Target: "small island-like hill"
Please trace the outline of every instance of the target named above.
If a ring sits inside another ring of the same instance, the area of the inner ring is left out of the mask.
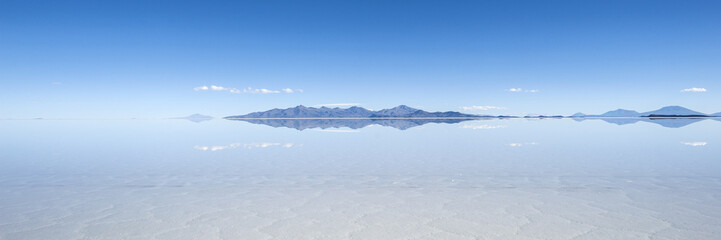
[[[714,114],[705,114],[700,112],[694,111],[684,107],[678,106],[667,106],[653,111],[645,112],[638,112],[633,110],[619,109],[607,112],[599,115],[595,115],[575,116],[573,117],[619,117],[648,117],[652,118],[657,117],[707,117],[714,116]]]

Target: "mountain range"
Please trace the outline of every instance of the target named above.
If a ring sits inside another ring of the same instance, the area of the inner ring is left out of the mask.
[[[224,117],[228,119],[267,118],[468,118],[489,117],[491,116],[481,116],[451,111],[443,112],[429,112],[409,107],[405,105],[401,105],[393,108],[373,111],[360,107],[355,106],[348,108],[333,108],[323,107],[317,108],[300,105],[296,107],[284,109],[274,109],[262,112],[255,112],[244,115],[239,115]]]
[[[374,111],[355,106],[348,108],[308,107],[300,106],[284,109],[274,109],[262,112],[255,112],[243,115],[228,116],[224,119],[243,121],[256,124],[261,124],[276,127],[286,127],[300,130],[316,128],[332,128],[347,127],[353,129],[362,128],[371,125],[387,126],[403,130],[429,123],[455,123],[477,119],[504,118],[518,118],[514,116],[495,116],[466,114],[452,111],[442,112],[429,112],[402,105],[393,108]],[[579,112],[568,117],[580,121],[591,119],[600,119],[607,122],[620,125],[631,124],[639,122],[648,122],[658,124],[665,127],[676,128],[685,126],[706,119],[703,117],[714,116],[721,117],[721,113],[705,114],[678,106],[670,106],[647,112],[638,112],[633,110],[619,109],[611,111],[598,115],[587,115]],[[195,114],[184,118],[190,120],[207,120],[213,117]],[[523,118],[561,118],[564,116],[556,115],[552,116],[536,115]],[[713,119],[721,121],[718,117]]]
[[[284,109],[273,109],[261,112],[255,112],[243,115],[237,115],[225,117],[227,119],[285,118],[480,118],[497,117],[502,118],[515,116],[496,116],[467,114],[453,111],[439,112],[430,112],[402,105],[393,108],[374,111],[355,106],[349,108],[307,107],[300,105],[295,107]],[[587,117],[602,118],[635,117],[659,118],[662,117],[721,117],[721,112],[712,114],[706,114],[688,109],[680,106],[668,106],[653,111],[643,112],[638,112],[633,110],[619,109],[611,111],[598,115],[587,115],[580,112],[567,117],[574,118],[583,118]],[[525,117],[541,118],[552,117],[561,118],[561,115],[548,116],[538,115]]]

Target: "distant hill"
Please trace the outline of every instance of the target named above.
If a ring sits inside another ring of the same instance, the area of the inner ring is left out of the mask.
[[[661,125],[661,126],[669,128],[678,128],[686,126],[691,124],[697,122],[704,120],[703,118],[682,118],[678,119],[656,118],[602,118],[602,120],[611,123],[619,125],[632,124],[639,122],[647,122]]]
[[[640,115],[645,116],[653,116],[651,115],[658,116],[706,116],[706,114],[688,109],[680,106],[668,106],[657,110],[648,112],[645,112]]]
[[[262,112],[255,112],[244,115],[239,115],[224,117],[228,119],[259,118],[464,118],[483,117],[481,116],[461,113],[452,111],[444,112],[429,112],[402,105],[389,109],[385,109],[376,111],[372,111],[364,108],[355,106],[348,108],[329,108],[325,107],[317,108],[300,105],[299,106],[285,109],[273,109]]]
[[[184,117],[181,118],[185,119],[211,119],[214,117],[205,115],[199,114],[194,114]]]
[[[183,119],[195,122],[200,122],[207,121],[213,119],[213,118],[214,117],[205,115],[199,114],[194,114],[184,117],[178,117],[173,119]]]
[[[716,113],[710,115],[712,116],[719,117],[721,117],[721,112]]]
[[[577,113],[576,113],[570,116],[571,117],[583,117],[587,116],[586,114],[579,112]]]
[[[611,111],[610,111],[600,115],[602,117],[637,117],[641,116],[641,113],[638,112],[633,110],[619,109]]]
[[[375,112],[359,107],[351,107],[346,109],[322,107],[321,108],[307,107],[300,105],[296,107],[284,109],[273,109],[262,112],[255,112],[244,115],[232,116],[225,118],[363,118],[368,117]]]
[[[705,117],[710,115],[695,111],[679,106],[667,106],[653,111],[645,112],[641,113],[633,110],[619,109],[611,111],[605,113],[600,115],[572,116],[573,117]]]

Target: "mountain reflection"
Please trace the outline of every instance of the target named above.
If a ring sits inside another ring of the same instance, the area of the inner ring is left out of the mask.
[[[477,119],[228,119],[234,121],[243,121],[255,124],[261,124],[271,126],[276,128],[281,127],[293,128],[299,130],[318,128],[322,129],[331,128],[339,128],[344,127],[354,129],[359,129],[371,125],[378,125],[392,127],[397,129],[404,130],[414,127],[430,123],[447,123],[452,124],[472,120],[479,120]]]
[[[495,118],[485,118],[481,119],[477,118],[433,119],[375,119],[371,118],[365,119],[270,119],[259,119],[247,118],[245,119],[227,119],[233,121],[244,121],[249,123],[266,125],[277,128],[282,127],[291,128],[299,130],[312,129],[343,128],[358,129],[373,125],[385,126],[403,130],[419,126],[430,123],[441,123],[454,124],[466,121],[479,120],[490,120]],[[634,124],[640,122],[647,122],[657,124],[664,127],[671,128],[679,128],[707,119],[705,118],[572,118],[576,121],[597,120],[602,120],[609,123],[620,125]],[[497,126],[481,125],[463,125],[462,128],[480,129],[499,128],[506,127],[502,125]],[[714,118],[713,120],[721,121],[721,119]]]
[[[580,121],[598,119],[602,120],[606,122],[619,125],[634,124],[640,122],[647,122],[657,124],[669,128],[678,128],[682,127],[701,121],[705,120],[707,118],[578,118],[574,120]]]

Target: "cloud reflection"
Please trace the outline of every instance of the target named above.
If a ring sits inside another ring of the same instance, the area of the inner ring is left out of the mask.
[[[499,110],[506,109],[505,107],[489,106],[479,106],[475,105],[473,106],[465,106],[461,107],[462,110],[469,111],[479,110],[483,111],[490,110]]]
[[[681,92],[705,92],[708,90],[704,88],[692,87],[694,88],[690,88],[681,90]]]
[[[461,125],[460,128],[473,129],[495,129],[504,128],[507,126],[503,125],[489,125],[485,124],[481,125],[465,124],[466,125]]]
[[[222,145],[208,146],[198,145],[194,146],[194,149],[205,151],[216,151],[228,149],[241,148],[249,149],[258,148],[277,147],[290,148],[300,146],[303,144],[286,143],[266,142],[258,142],[256,143],[244,143],[246,144],[238,143],[234,143],[227,145]]]
[[[520,147],[528,145],[535,145],[539,143],[533,142],[529,142],[527,143],[512,143],[508,144],[509,146],[514,147]]]
[[[324,132],[328,132],[345,133],[355,133],[360,132],[359,130],[349,129],[348,130],[342,129],[317,129],[316,131]]]
[[[526,90],[525,90],[521,88],[509,88],[511,89],[507,89],[506,91],[513,92],[521,92],[536,93],[540,91],[536,89]]]
[[[690,146],[697,147],[706,146],[707,144],[707,142],[682,142],[682,144]]]

